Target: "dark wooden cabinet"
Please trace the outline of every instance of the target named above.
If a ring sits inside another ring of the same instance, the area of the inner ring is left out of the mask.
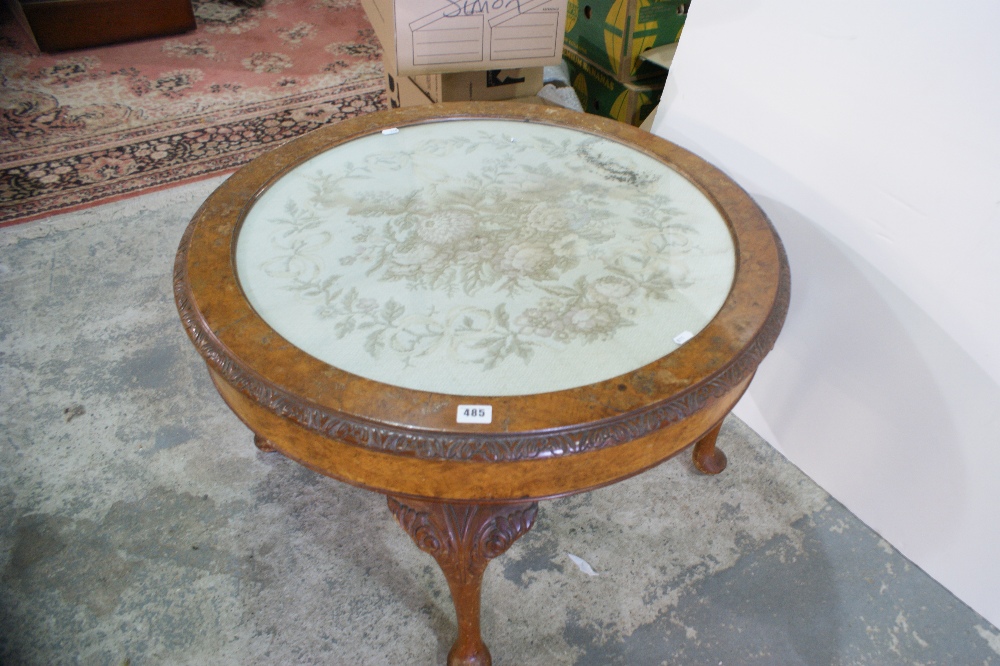
[[[31,34],[40,51],[49,52],[69,50],[181,33],[195,29],[195,19],[190,0],[7,0],[12,10],[23,25]]]

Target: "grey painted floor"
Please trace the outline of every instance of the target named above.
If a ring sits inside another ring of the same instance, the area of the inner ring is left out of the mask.
[[[186,221],[219,179],[0,231],[0,661],[4,664],[284,664],[407,665],[442,664],[453,636],[454,620],[447,589],[436,567],[394,523],[381,497],[316,475],[277,455],[257,453],[250,435],[218,398],[177,320],[170,289],[173,255]],[[490,567],[484,590],[484,634],[498,665],[827,664],[1000,664],[1000,633],[892,549],[735,418],[729,418],[720,439],[731,465],[720,477],[701,477],[684,457],[609,489],[543,504],[537,527]],[[570,561],[568,552],[587,560],[600,575],[587,576]]]

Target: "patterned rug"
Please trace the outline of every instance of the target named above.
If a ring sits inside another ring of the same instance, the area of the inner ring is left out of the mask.
[[[0,32],[0,227],[233,170],[267,149],[324,124],[384,108],[380,47],[357,0],[268,0],[258,9],[230,0],[192,0],[199,28],[187,34],[139,42],[49,55],[33,53],[27,37],[4,9]]]

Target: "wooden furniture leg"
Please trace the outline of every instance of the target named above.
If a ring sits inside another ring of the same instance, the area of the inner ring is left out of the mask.
[[[458,636],[448,655],[448,666],[491,666],[491,656],[480,635],[480,609],[482,576],[490,560],[500,555],[532,527],[538,510],[537,503],[499,504],[455,504],[399,498],[388,496],[388,506],[401,526],[411,537],[418,547],[435,558],[447,579],[456,611]]]
[[[716,440],[722,426],[722,420],[695,443],[693,454],[693,461],[697,469],[703,473],[713,475],[723,472],[727,465],[727,457],[720,449],[716,448]]]

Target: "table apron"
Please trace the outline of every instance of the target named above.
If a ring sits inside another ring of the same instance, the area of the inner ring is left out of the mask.
[[[593,451],[540,459],[508,462],[472,461],[429,459],[381,451],[335,440],[307,429],[265,408],[229,384],[209,367],[214,384],[229,407],[258,435],[266,439],[282,454],[315,471],[348,483],[385,494],[457,502],[497,502],[547,499],[585,491],[611,484],[653,467],[688,447],[723,420],[742,395],[752,378],[752,373],[722,395],[711,399],[693,414],[644,437]]]

